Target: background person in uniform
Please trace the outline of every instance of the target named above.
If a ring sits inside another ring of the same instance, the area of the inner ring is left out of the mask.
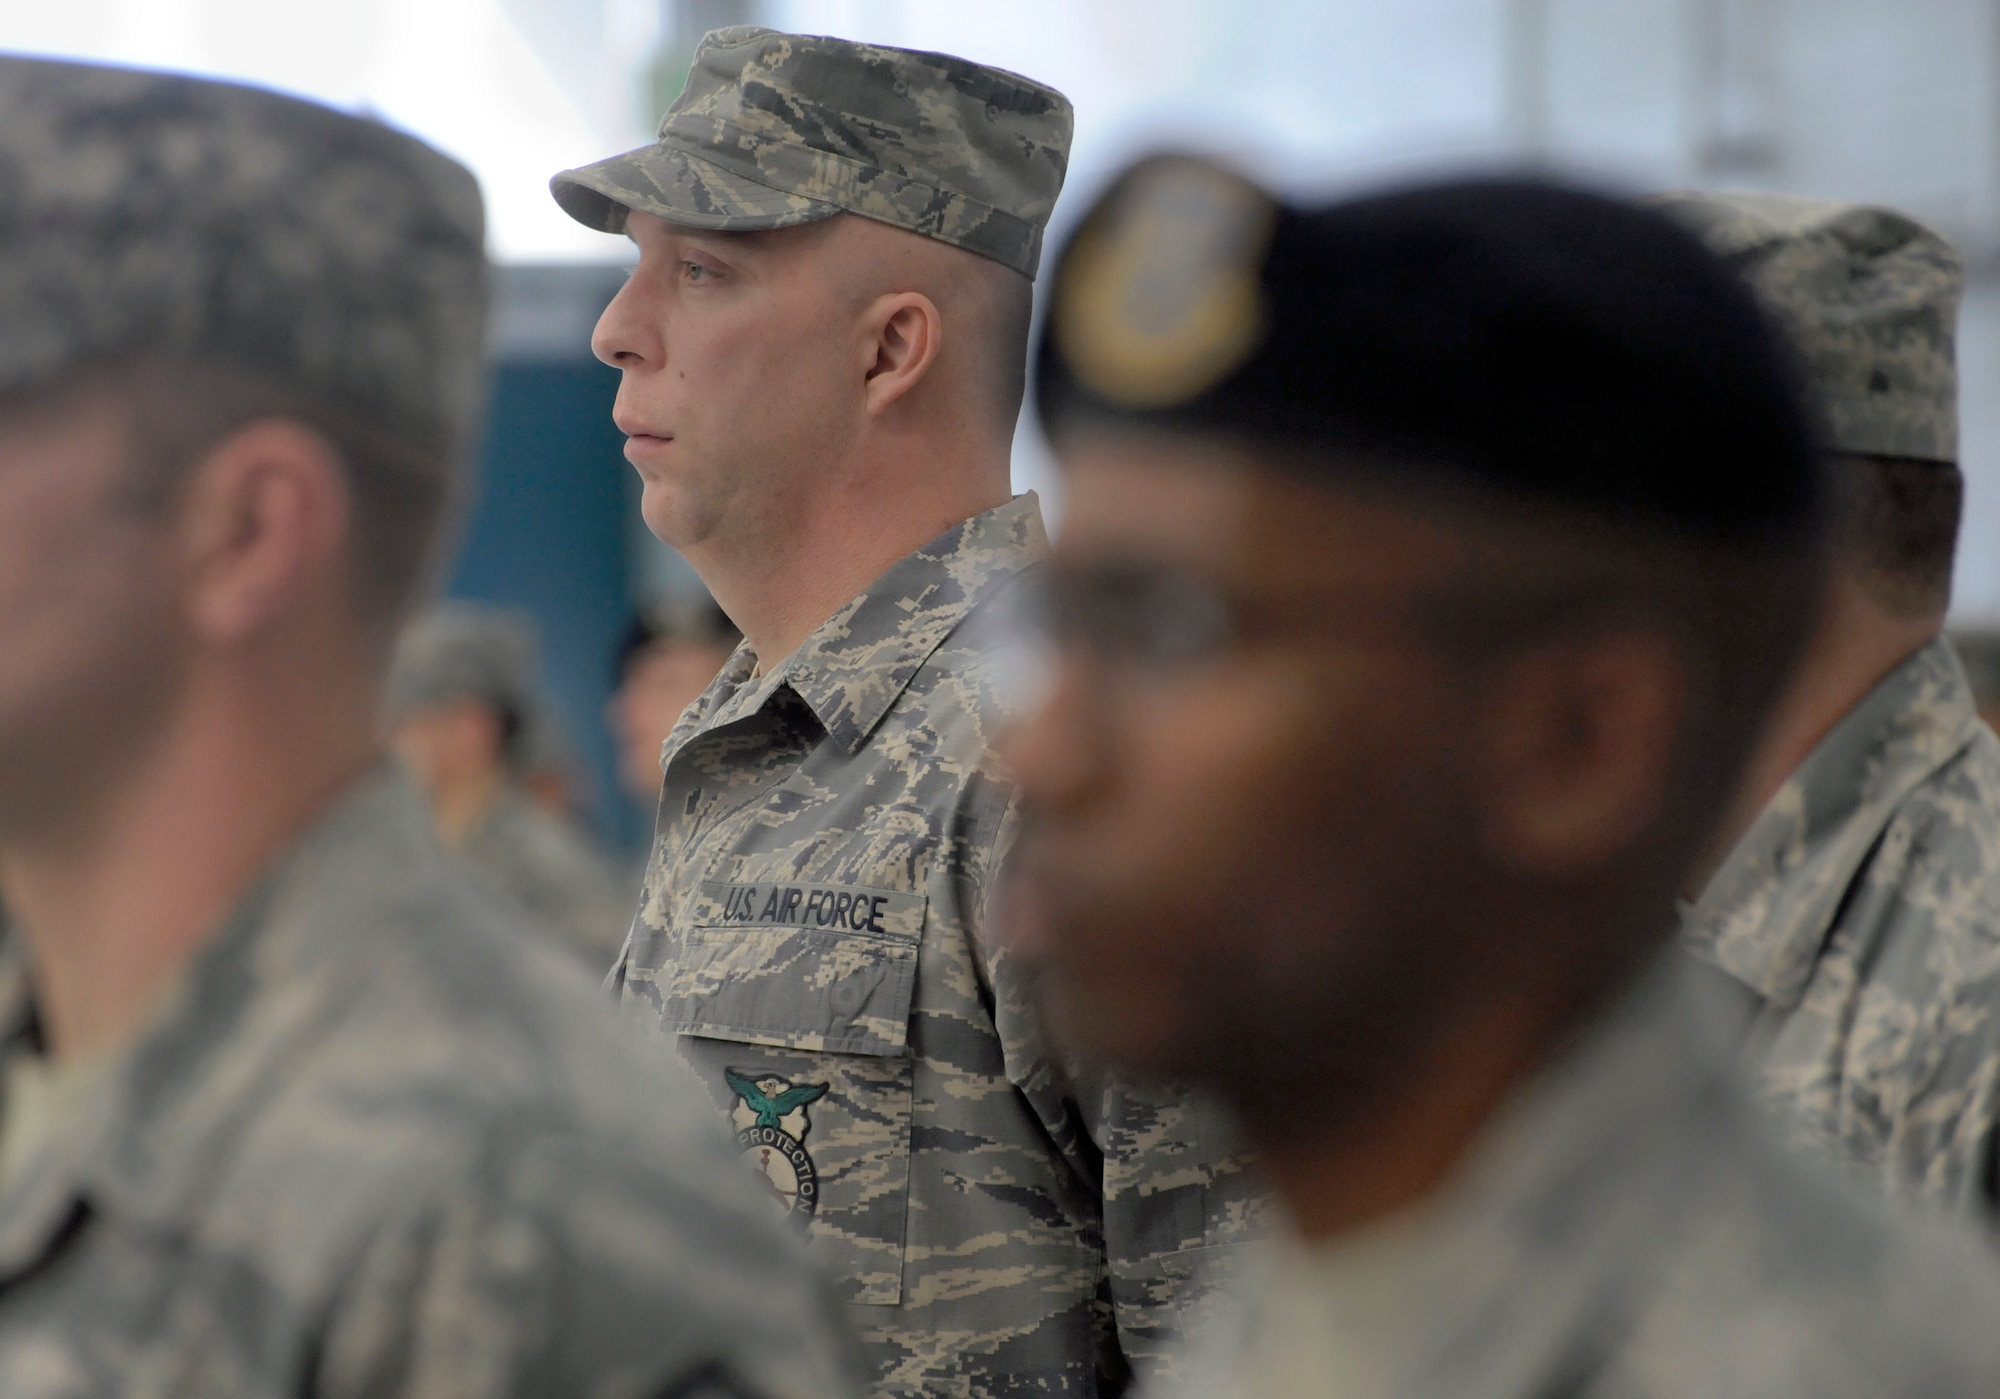
[[[1545,184],[1476,181],[1396,192],[1325,208],[1281,207],[1233,174],[1166,157],[1132,170],[1089,216],[1059,264],[1037,396],[1066,475],[1066,520],[1050,578],[1059,657],[1050,698],[1010,749],[1024,796],[1020,954],[1041,968],[1050,1027],[1097,1061],[1207,1084],[1235,1108],[1293,1227],[1248,1317],[1188,1395],[1624,1396],[1969,1395],[1991,1385],[2000,1279],[1801,1167],[1763,1136],[1722,1052],[1703,1052],[1684,958],[1670,949],[1675,897],[1811,624],[1822,575],[1813,441],[1778,345],[1739,282],[1664,217]]]
[[[0,1034],[11,1049],[0,1121],[0,1394],[265,1396],[820,1395],[844,1393],[835,1312],[695,1101],[607,1025],[588,978],[453,872],[410,785],[385,763],[378,720],[390,649],[439,535],[483,373],[484,227],[476,184],[458,165],[387,127],[254,89],[151,73],[0,59],[0,886],[32,952],[32,978],[0,974]]]
[[[1975,706],[1982,721],[1993,729],[2000,720],[2000,629],[1988,627],[1953,628],[1949,637],[1952,648],[1959,657],[1973,695]]]
[[[606,719],[616,742],[620,780],[628,796],[651,815],[660,796],[662,749],[676,722],[715,679],[741,642],[741,633],[713,601],[705,596],[684,602],[664,601],[636,614],[621,644],[616,663],[616,687],[606,707]]]
[[[554,930],[599,974],[612,964],[631,922],[627,886],[574,825],[531,796],[521,782],[536,727],[553,723],[536,677],[537,647],[531,624],[517,615],[462,603],[439,608],[410,626],[399,641],[389,684],[394,749],[426,795],[439,837],[473,872],[539,923]]]
[[[1075,1084],[1046,1052],[1010,964],[986,941],[987,904],[1013,831],[1012,791],[989,746],[1008,710],[1001,602],[1047,550],[1036,500],[1009,497],[1010,442],[1024,387],[1032,279],[1071,137],[1070,105],[1045,85],[950,57],[746,28],[708,34],[656,145],[555,177],[555,196],[578,220],[634,239],[640,264],[597,325],[595,351],[624,374],[615,409],[652,531],[684,554],[747,640],[671,740],[643,908],[611,984],[632,1013],[670,1037],[737,1130],[744,1154],[854,1306],[882,1394],[1000,1395],[1113,1393],[1154,1360],[1229,1258],[1226,1241],[1250,1225],[1244,1185],[1214,1124],[1176,1093],[1143,1096]]]
[[[1892,210],[1749,194],[1679,196],[1662,204],[1740,269],[1805,365],[1825,429],[1833,491],[1833,562],[1819,627],[1753,761],[1722,858],[1686,918],[1683,935],[1695,955],[1726,974],[1718,979],[1745,1028],[1745,1051],[1763,1091],[1802,1138],[1854,1164],[1886,1188],[1986,1214],[2000,1201],[2000,741],[1980,722],[1969,682],[1942,632],[1961,505],[1954,336],[1961,280],[1958,254],[1942,237]]]

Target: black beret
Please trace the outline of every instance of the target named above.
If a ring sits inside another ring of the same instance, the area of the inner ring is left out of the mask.
[[[1800,537],[1818,521],[1823,493],[1813,428],[1789,354],[1741,282],[1691,234],[1660,214],[1558,184],[1516,178],[1443,182],[1310,208],[1285,203],[1226,168],[1184,156],[1156,156],[1131,167],[1093,207],[1062,251],[1035,370],[1040,414],[1054,439],[1084,423],[1191,431],[1280,447],[1285,461],[1313,472],[1467,484],[1641,523],[1736,540]]]

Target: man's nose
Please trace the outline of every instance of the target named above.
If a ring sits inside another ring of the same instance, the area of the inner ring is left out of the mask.
[[[659,357],[658,348],[661,344],[658,328],[650,325],[637,274],[626,281],[599,317],[591,337],[591,352],[602,362],[617,369],[638,368]]]

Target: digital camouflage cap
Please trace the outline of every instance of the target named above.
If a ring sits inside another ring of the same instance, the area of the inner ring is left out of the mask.
[[[481,379],[486,283],[481,199],[475,180],[464,168],[407,135],[306,102],[244,86],[136,70],[0,57],[0,393],[47,384],[85,366],[144,355],[220,362],[252,371],[288,392],[419,448],[455,453],[466,439]]]
[[[1955,462],[1958,457],[1957,377],[1954,346],[1963,267],[1957,250],[1945,237],[1894,209],[1757,193],[1677,194],[1658,201],[1656,206],[1692,227],[1711,248],[1740,269],[1767,311],[1792,340],[1818,401],[1828,446],[1837,452]]]
[[[441,606],[407,626],[398,643],[389,688],[391,713],[399,718],[429,707],[473,698],[524,720],[539,705],[537,636],[532,621],[523,613],[457,602]]]
[[[1037,269],[1044,231],[1064,179],[1073,127],[1072,105],[1058,91],[1018,75],[946,55],[740,26],[708,33],[697,48],[686,87],[663,118],[655,144],[554,176],[551,193],[570,216],[599,231],[621,232],[631,209],[699,230],[750,231],[804,224],[849,211],[989,257],[1032,279]]]

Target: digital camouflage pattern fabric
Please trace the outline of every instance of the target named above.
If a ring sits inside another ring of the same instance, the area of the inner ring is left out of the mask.
[[[463,446],[479,397],[486,290],[483,212],[477,183],[464,168],[409,136],[316,105],[248,87],[133,70],[0,57],[0,325],[0,392],[49,383],[80,367],[142,354],[215,361],[245,369],[418,449],[449,454]]]
[[[1423,1207],[1347,1240],[1272,1248],[1249,1295],[1254,1301],[1175,1393],[1187,1399],[1283,1399],[1311,1393],[1371,1399],[1791,1399],[1947,1398],[1987,1392],[2000,1352],[1991,1319],[2000,1305],[2000,1281],[1972,1250],[1810,1168],[1776,1142],[1696,1016],[1690,965],[1672,964],[1654,973],[1570,1053],[1506,1105],[1441,1192]]]
[[[1837,452],[1955,462],[1958,458],[1958,386],[1954,349],[1963,271],[1960,253],[1941,235],[1896,210],[1768,194],[1680,194],[1655,202],[1662,211],[1688,224],[1709,246],[1735,265],[1799,352],[1823,420],[1828,446]]]
[[[1033,496],[962,523],[894,567],[766,676],[755,676],[753,654],[741,649],[667,740],[657,838],[640,913],[612,984],[631,1014],[669,1037],[734,1125],[744,1158],[852,1304],[882,1395],[1102,1395],[1163,1367],[1177,1329],[1210,1309],[1256,1219],[1255,1199],[1219,1119],[1183,1095],[1087,1085],[1066,1072],[1042,1040],[1016,966],[988,939],[988,904],[1016,825],[1013,794],[991,751],[995,729],[1010,714],[1002,617],[1017,581],[1048,548]]]
[[[582,973],[452,872],[406,782],[385,773],[365,778],[276,863],[81,1109],[44,1136],[0,1201],[0,1391],[13,1399],[152,1394],[430,1399],[562,1395],[631,1399],[846,1395],[838,1311],[749,1184],[689,1085],[622,1039]],[[16,964],[8,983],[9,1043],[26,1050],[35,1033]]]
[[[2000,741],[1979,721],[1965,677],[1948,643],[1939,639],[1894,671],[1827,735],[1770,801],[1686,914],[1682,934],[1693,954],[1716,968],[1763,1092],[1804,1139],[1899,1193],[1990,1219],[2000,1181],[1995,1122],[2000,1119]]]
[[[617,874],[570,824],[539,806],[511,785],[502,787],[456,853],[477,876],[534,920],[555,931],[591,971],[601,976],[615,961],[630,925],[630,876]]]
[[[1054,89],[1012,73],[945,55],[748,27],[711,31],[698,46],[685,89],[662,119],[656,144],[555,175],[550,187],[558,203],[578,221],[604,232],[621,232],[630,209],[703,230],[750,231],[809,223],[846,210],[989,257],[1032,279],[1037,270],[1043,234],[1065,176],[1073,125],[1071,103]]]

